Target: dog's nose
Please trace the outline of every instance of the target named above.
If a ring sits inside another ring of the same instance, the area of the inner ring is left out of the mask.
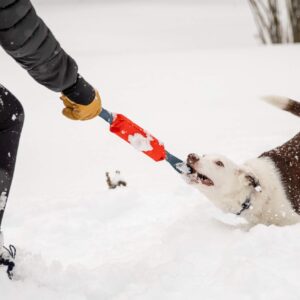
[[[200,158],[197,154],[193,153],[192,153],[188,155],[187,159],[187,163],[188,165],[192,165],[196,163],[196,162],[200,160]]]

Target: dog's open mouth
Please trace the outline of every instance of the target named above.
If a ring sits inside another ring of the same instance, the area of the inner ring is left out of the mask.
[[[197,172],[197,181],[199,181],[203,184],[209,186],[213,186],[214,184],[214,183],[211,179],[206,176],[202,174]]]
[[[190,165],[188,163],[188,165],[191,170],[190,176],[193,182],[196,183],[202,183],[204,185],[209,186],[213,186],[214,184],[214,183],[210,178],[205,175],[198,172]]]

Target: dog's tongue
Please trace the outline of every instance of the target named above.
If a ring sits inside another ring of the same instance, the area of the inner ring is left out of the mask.
[[[207,178],[207,179],[202,180],[202,183],[208,186],[212,186],[213,184],[212,180],[211,180]]]

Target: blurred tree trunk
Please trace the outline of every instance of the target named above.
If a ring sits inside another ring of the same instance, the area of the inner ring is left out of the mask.
[[[287,4],[288,16],[292,33],[292,40],[295,44],[296,43],[300,42],[300,0],[287,0]]]
[[[300,42],[300,0],[248,0],[257,25],[260,39],[265,44],[269,43],[273,43]]]

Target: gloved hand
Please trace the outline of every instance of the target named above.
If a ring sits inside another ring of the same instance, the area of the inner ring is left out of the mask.
[[[89,120],[99,115],[101,111],[102,107],[101,106],[101,99],[99,94],[96,90],[94,99],[90,104],[86,105],[78,104],[70,100],[67,96],[63,95],[60,97],[63,102],[65,106],[65,107],[62,112],[64,116],[65,116],[70,119],[75,120]]]

